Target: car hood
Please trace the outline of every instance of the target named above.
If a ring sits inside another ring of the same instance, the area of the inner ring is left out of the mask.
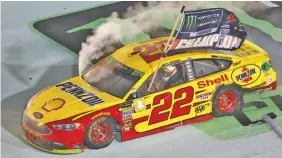
[[[92,87],[80,77],[76,77],[71,79],[70,79],[50,87],[49,87],[35,95],[29,102],[27,107],[25,113],[30,117],[41,123],[46,123],[50,122],[64,119],[76,115],[83,113],[97,110],[118,104],[122,99],[113,96],[103,92],[97,90]]]

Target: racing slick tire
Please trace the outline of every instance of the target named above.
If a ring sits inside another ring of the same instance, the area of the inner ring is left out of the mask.
[[[104,148],[111,144],[114,139],[116,131],[116,123],[114,119],[107,117],[102,117],[95,120],[91,123],[86,132],[84,136],[84,140],[85,146],[91,149],[99,149]]]
[[[212,105],[212,113],[214,117],[221,117],[231,115],[242,112],[242,110],[244,103],[243,97],[243,93],[240,87],[236,85],[232,84],[234,85],[221,86],[217,89],[213,98]]]

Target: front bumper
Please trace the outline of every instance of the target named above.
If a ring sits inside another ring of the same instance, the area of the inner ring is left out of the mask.
[[[82,149],[52,149],[52,150],[44,148],[28,140],[24,134],[22,134],[22,136],[23,140],[30,144],[31,145],[44,151],[57,154],[72,154],[79,153],[83,151]]]
[[[31,145],[40,149],[47,152],[59,154],[69,154],[83,152],[84,147],[83,142],[83,132],[82,128],[79,128],[75,130],[71,131],[57,130],[53,128],[52,129],[52,125],[43,125],[48,128],[50,132],[47,134],[43,134],[38,131],[42,132],[41,128],[36,127],[36,125],[31,124],[29,119],[23,119],[22,124],[22,138]]]

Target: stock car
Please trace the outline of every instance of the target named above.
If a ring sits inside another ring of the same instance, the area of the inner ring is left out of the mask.
[[[239,113],[244,106],[243,93],[247,91],[275,90],[276,86],[276,73],[271,64],[270,58],[264,50],[246,39],[239,50],[198,50],[168,55],[160,60],[163,45],[169,38],[164,37],[123,47],[94,65],[82,74],[47,88],[38,93],[29,100],[23,114],[22,123],[23,130],[22,137],[32,145],[48,152],[65,154],[83,152],[85,148],[96,149],[107,147],[114,139],[121,142],[173,129],[178,126],[210,120],[214,117],[222,117]],[[171,74],[175,76],[172,82],[170,80]],[[154,71],[157,71],[154,79]]]

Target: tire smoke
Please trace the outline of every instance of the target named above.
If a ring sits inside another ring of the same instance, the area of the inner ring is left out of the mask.
[[[97,30],[93,30],[93,35],[87,37],[86,42],[82,42],[82,48],[79,53],[79,58],[78,62],[80,76],[91,64],[92,60],[98,59],[104,55],[110,54],[117,50],[121,39],[124,38],[132,37],[137,34],[150,32],[160,28],[160,23],[166,23],[169,25],[173,25],[175,22],[177,14],[180,8],[184,5],[188,6],[186,10],[191,10],[199,8],[195,5],[192,4],[195,2],[156,2],[150,1],[146,6],[141,3],[137,3],[136,5],[128,7],[126,12],[122,15],[120,15],[116,12],[113,12],[111,16],[108,18],[108,22],[99,26]],[[165,15],[172,15],[170,16],[163,16]]]

